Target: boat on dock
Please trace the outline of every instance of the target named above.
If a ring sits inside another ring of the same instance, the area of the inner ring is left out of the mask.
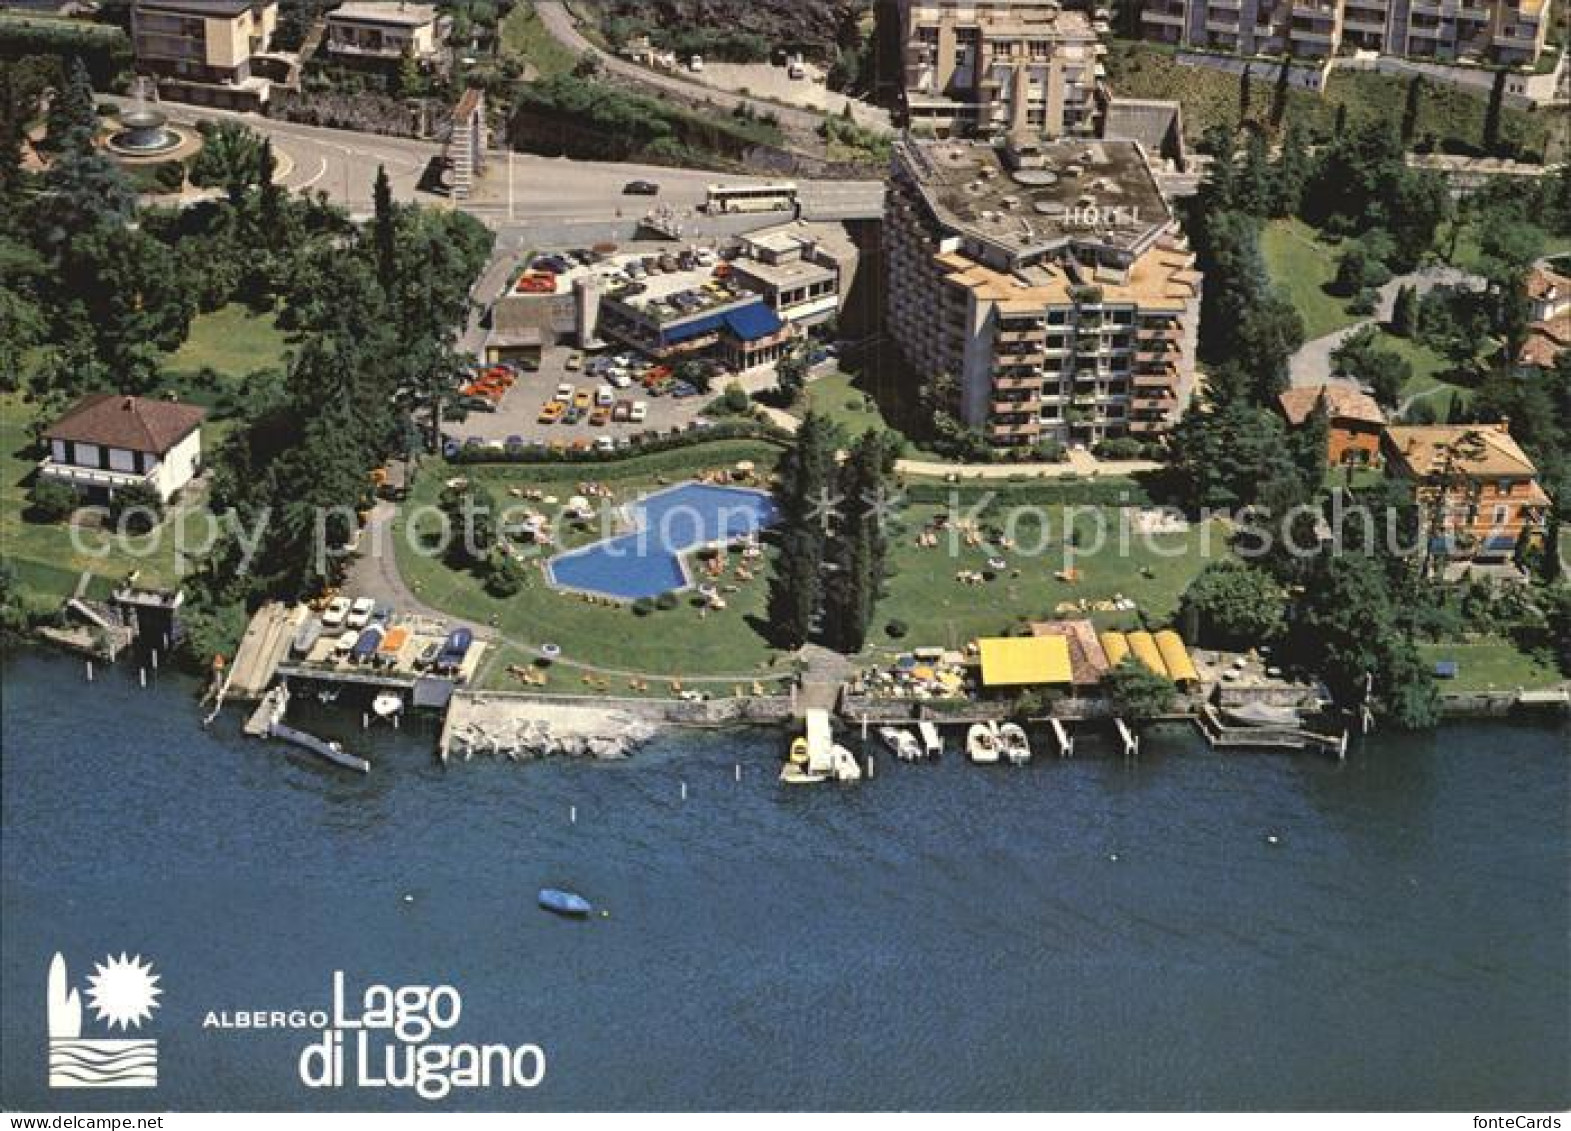
[[[308,656],[322,636],[323,628],[320,619],[314,616],[309,616],[300,626],[295,635],[292,644],[293,651],[298,656]]]
[[[809,709],[805,717],[805,733],[794,740],[780,776],[782,782],[788,784],[815,784],[830,780],[843,782],[858,781],[863,777],[862,769],[850,751],[834,742],[829,712],[822,709]]]
[[[1003,723],[999,730],[999,740],[1006,758],[1012,765],[1024,765],[1032,759],[1033,753],[1025,731],[1017,723]]]
[[[1247,703],[1234,707],[1224,708],[1222,714],[1229,723],[1248,727],[1267,728],[1299,728],[1302,724],[1299,712],[1292,707],[1279,707],[1261,703]]]
[[[969,726],[967,734],[967,753],[970,761],[976,764],[996,764],[1000,759],[1000,737],[997,724],[989,722],[980,722]]]
[[[563,917],[581,919],[589,917],[593,911],[593,906],[588,900],[574,892],[551,888],[542,888],[538,894],[538,903],[541,908]]]
[[[935,723],[928,721],[922,721],[917,724],[918,733],[925,757],[934,760],[940,758],[943,752],[943,740],[941,732]]]
[[[923,759],[923,748],[916,738],[908,731],[902,728],[891,726],[878,727],[877,733],[880,740],[899,760],[907,762],[919,761]]]

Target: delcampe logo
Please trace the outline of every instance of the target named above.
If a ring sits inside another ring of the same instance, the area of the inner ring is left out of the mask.
[[[65,957],[57,952],[48,968],[47,1007],[49,1047],[49,1087],[57,1088],[120,1087],[155,1087],[157,1083],[157,1041],[152,1039],[82,1038],[83,1010],[78,991],[69,986]],[[106,956],[88,979],[88,1001],[95,1015],[107,1031],[140,1029],[159,1005],[157,998],[162,992],[150,962],[123,954]]]

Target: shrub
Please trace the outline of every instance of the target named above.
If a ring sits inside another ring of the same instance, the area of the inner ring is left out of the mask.
[[[1093,451],[1097,457],[1110,460],[1129,460],[1139,458],[1145,449],[1140,441],[1132,437],[1125,436],[1106,439],[1101,441],[1094,446]]]
[[[680,599],[677,593],[673,591],[669,591],[661,594],[656,600],[655,604],[657,608],[663,611],[671,611],[678,607]]]
[[[485,584],[486,591],[492,596],[499,599],[505,599],[516,595],[523,588],[524,578],[522,568],[512,556],[500,551],[494,555],[487,573]]]
[[[655,602],[648,598],[639,598],[632,603],[631,608],[635,615],[641,617],[646,617],[655,611],[656,606]]]
[[[117,528],[123,527],[129,534],[145,534],[161,521],[164,511],[163,501],[155,489],[143,482],[117,490],[108,507],[109,520]]]
[[[905,622],[897,619],[893,619],[887,624],[885,630],[887,635],[892,639],[903,639],[907,634],[909,630]]]
[[[50,479],[39,479],[29,493],[29,516],[36,522],[52,523],[64,520],[76,509],[80,501],[75,491],[66,485]]]

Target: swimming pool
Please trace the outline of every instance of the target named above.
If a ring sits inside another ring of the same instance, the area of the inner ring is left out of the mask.
[[[548,577],[559,587],[633,601],[687,588],[691,583],[683,555],[701,547],[742,538],[772,525],[778,519],[776,504],[767,493],[754,490],[689,483],[651,494],[626,509],[635,531],[554,557],[547,564]]]

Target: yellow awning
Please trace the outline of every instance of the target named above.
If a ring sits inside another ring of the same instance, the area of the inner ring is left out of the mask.
[[[1012,687],[1072,683],[1072,670],[1067,639],[1060,637],[1027,637],[1023,638],[990,638],[979,641],[983,685],[989,687]]]
[[[1180,636],[1171,629],[1156,634],[1155,643],[1170,676],[1175,682],[1199,682],[1199,674],[1192,661]]]
[[[1124,633],[1107,631],[1099,634],[1099,638],[1110,668],[1117,668],[1130,653],[1128,637]]]
[[[1130,650],[1137,659],[1152,671],[1163,676],[1171,676],[1151,634],[1147,632],[1129,633],[1128,640]]]

